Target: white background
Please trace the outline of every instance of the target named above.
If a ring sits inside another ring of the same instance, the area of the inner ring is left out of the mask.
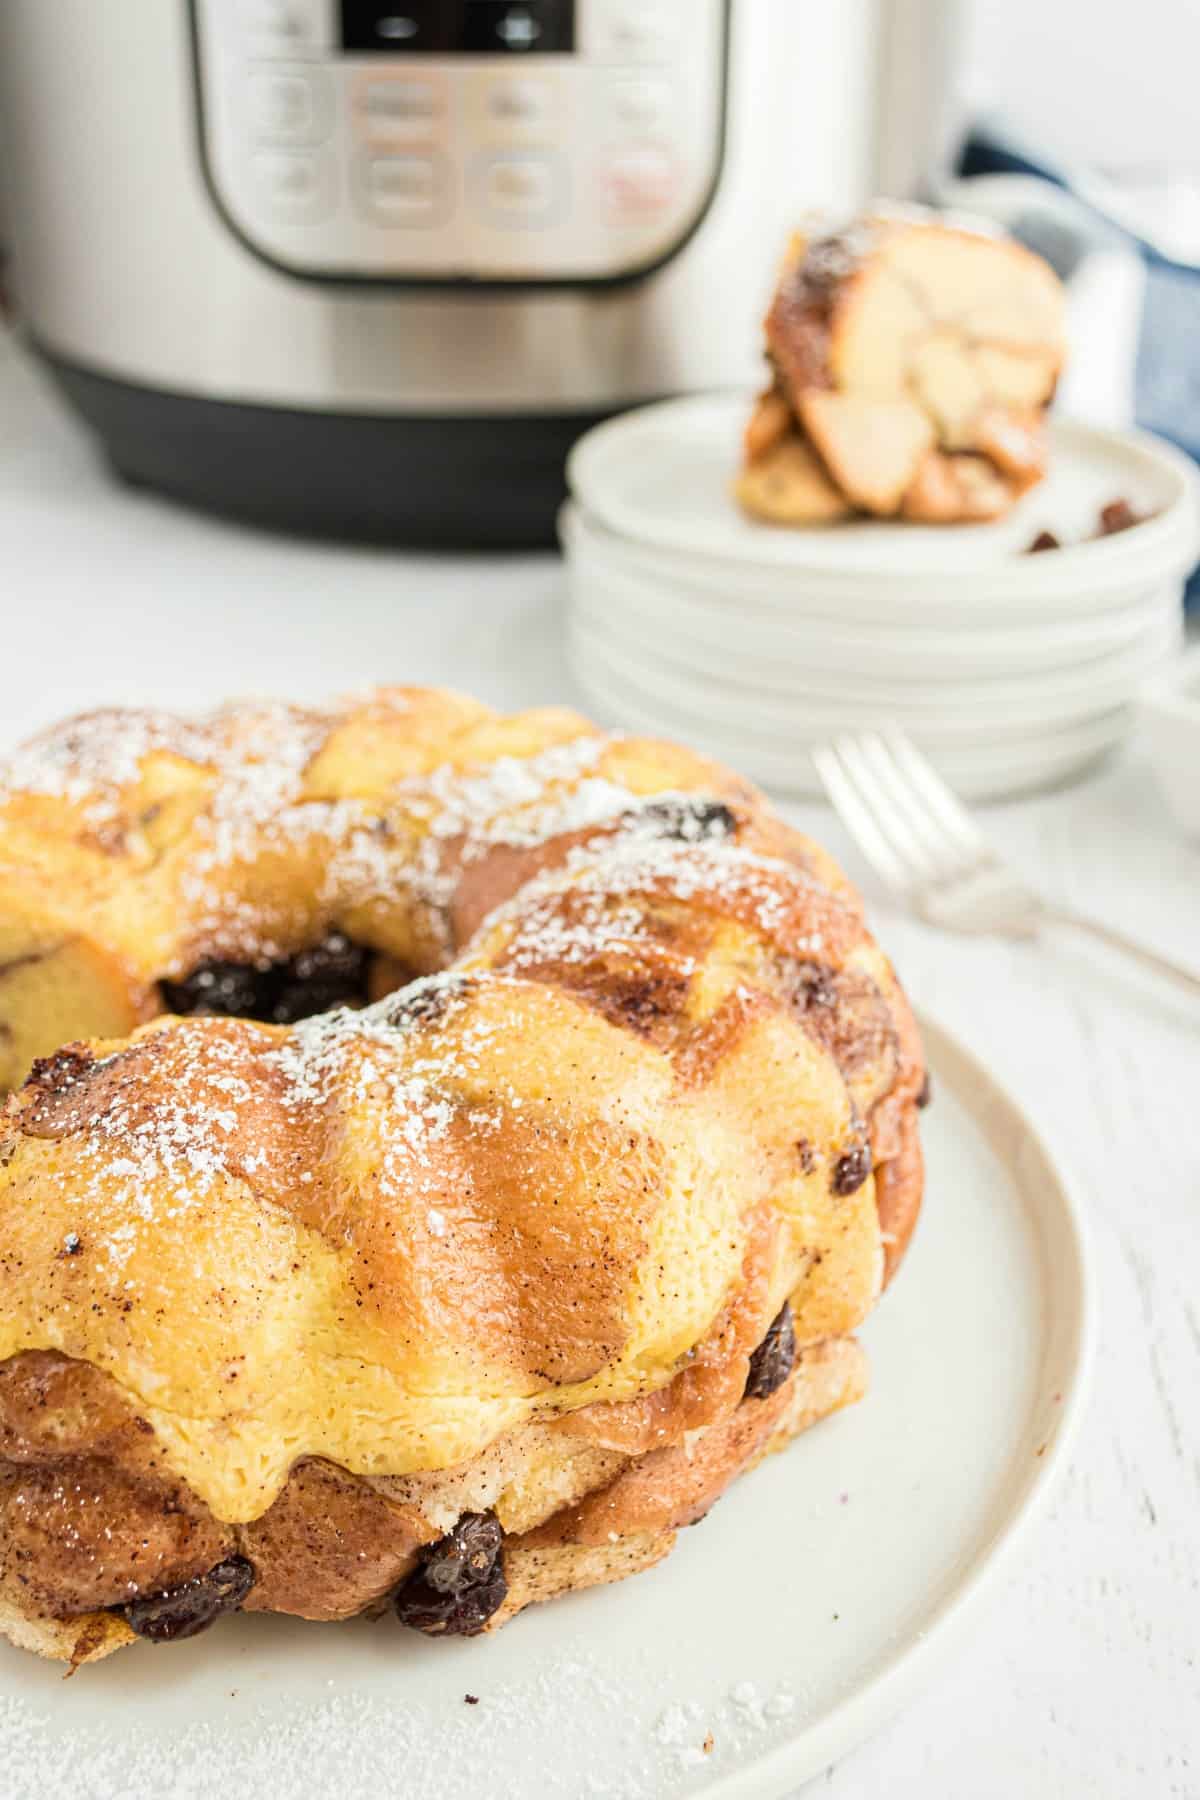
[[[820,1790],[839,1800],[886,1794],[896,1800],[1171,1799],[1200,1795],[1200,1018],[1195,1005],[1065,939],[1038,949],[942,938],[890,912],[867,882],[878,929],[917,1001],[963,1035],[1028,1107],[1079,1180],[1094,1224],[1103,1319],[1094,1400],[1071,1474],[1003,1596],[927,1693],[882,1735],[831,1772]],[[450,681],[507,706],[571,697],[558,643],[563,574],[554,558],[475,559],[416,557],[291,543],[201,520],[148,496],[119,491],[24,361],[0,341],[0,736],[5,742],[67,710],[108,700],[170,704],[247,687],[313,695],[374,679]],[[994,833],[1049,890],[1200,964],[1200,850],[1175,836],[1138,751],[1069,792],[991,812]],[[862,865],[830,817],[814,807],[803,818],[861,878]]]
[[[977,103],[998,107],[1032,135],[1060,139],[1072,153],[1110,167],[1167,167],[1200,175],[1200,133],[1197,129],[1197,73],[1200,69],[1200,6],[1193,0],[1137,0],[1132,6],[1117,0],[968,0],[965,10],[963,78],[966,96]]]

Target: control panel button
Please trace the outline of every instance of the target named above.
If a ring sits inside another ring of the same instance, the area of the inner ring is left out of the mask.
[[[327,136],[331,123],[331,102],[321,71],[251,72],[247,88],[247,112],[250,131],[254,137],[289,144],[315,143]]]
[[[596,7],[588,13],[588,32],[584,47],[587,54],[595,59],[625,64],[660,63],[671,60],[676,48],[679,17],[671,0],[607,0],[607,4]]]
[[[261,200],[267,209],[280,220],[299,223],[313,222],[326,216],[332,208],[334,193],[333,168],[325,153],[281,149],[257,151],[253,158],[254,177]]]
[[[501,128],[534,129],[547,126],[555,112],[555,94],[549,82],[531,77],[494,77],[488,82],[485,101],[486,114],[491,123]]]
[[[634,133],[644,135],[660,132],[669,126],[674,103],[674,94],[670,83],[665,77],[648,75],[636,77],[618,77],[612,83],[609,96],[609,107],[611,122],[616,130],[625,134]]]
[[[436,78],[416,77],[365,80],[357,90],[356,101],[360,120],[369,136],[379,138],[426,137],[446,115],[447,98],[444,84]]]
[[[486,154],[477,165],[476,190],[488,223],[505,227],[537,227],[552,224],[562,209],[566,188],[565,166],[557,156],[528,152]]]
[[[441,153],[411,153],[369,156],[360,167],[361,197],[369,214],[383,223],[406,226],[432,226],[444,222],[450,211],[450,177],[448,163]]]
[[[481,147],[502,148],[557,146],[570,135],[564,113],[565,96],[575,90],[542,64],[536,74],[532,69],[478,72],[468,74],[463,88],[465,100],[464,134]]]
[[[661,213],[672,205],[679,189],[679,172],[674,156],[662,146],[647,145],[621,150],[611,154],[602,168],[602,182],[609,219],[616,223],[640,223]]]
[[[250,47],[256,55],[291,57],[326,48],[326,7],[321,0],[253,0],[247,9],[246,28]]]

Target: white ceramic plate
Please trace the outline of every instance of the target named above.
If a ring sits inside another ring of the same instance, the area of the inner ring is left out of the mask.
[[[568,662],[579,684],[604,723],[651,736],[672,735],[689,741],[698,749],[737,768],[769,789],[796,797],[825,797],[808,751],[830,735],[824,728],[807,732],[799,714],[791,731],[773,730],[760,719],[729,729],[698,708],[675,707],[624,667],[619,673],[595,642],[570,629],[567,642]],[[1119,709],[1047,733],[1000,742],[981,731],[978,742],[953,746],[934,741],[917,725],[911,735],[962,799],[973,801],[993,799],[1036,791],[1076,777],[1112,749],[1124,734],[1129,709]],[[858,725],[876,727],[886,719],[882,708]]]
[[[568,500],[560,513],[559,533],[569,554],[579,546],[618,570],[728,603],[731,598],[767,612],[888,624],[901,612],[913,621],[961,630],[984,624],[1030,625],[1096,616],[1137,606],[1137,588],[1182,576],[1200,552],[1200,531],[1182,530],[1191,512],[1182,503],[1175,531],[1148,558],[1141,530],[1070,548],[1070,555],[1029,557],[1015,553],[970,571],[955,564],[937,571],[909,567],[900,536],[890,565],[871,570],[803,562],[805,533],[794,531],[796,561],[762,564],[699,553],[690,554],[619,534],[583,503]],[[942,527],[947,542],[980,527]]]
[[[962,581],[963,571],[974,571],[1019,593],[1090,585],[1128,561],[1184,567],[1197,542],[1196,473],[1183,455],[1147,434],[1107,432],[1059,420],[1052,421],[1050,471],[1046,479],[1000,523],[946,528],[861,520],[815,530],[779,529],[743,516],[729,494],[752,396],[723,393],[688,397],[642,408],[596,427],[577,444],[567,464],[571,493],[619,535],[693,559],[721,558],[742,566],[896,576],[946,577],[960,585],[962,605],[971,607],[976,590]],[[1078,542],[1093,532],[1099,506],[1116,497],[1126,497],[1137,510],[1157,515],[1135,531],[1095,542]],[[1017,559],[1039,529],[1048,526],[1071,548],[1049,555]]]
[[[594,642],[614,665],[651,672],[664,688],[703,707],[712,720],[738,727],[749,718],[795,726],[796,721],[831,733],[847,729],[860,714],[911,725],[967,723],[978,734],[996,725],[1022,729],[1055,728],[1127,704],[1142,682],[1171,659],[1180,641],[1180,620],[1154,621],[1139,642],[1106,656],[1040,675],[936,682],[927,677],[903,683],[879,674],[844,671],[833,677],[807,666],[762,668],[717,651],[691,636],[675,639],[644,629],[636,640],[591,609],[577,613],[572,625],[582,647]]]
[[[1023,1536],[1065,1458],[1082,1403],[1091,1332],[1088,1276],[1080,1220],[1067,1184],[1017,1105],[946,1032],[927,1024],[937,1101],[925,1118],[930,1180],[925,1214],[900,1277],[864,1333],[875,1369],[870,1396],[740,1482],[660,1568],[627,1583],[534,1610],[490,1641],[434,1643],[392,1625],[311,1626],[254,1617],[227,1621],[205,1637],[163,1650],[141,1645],[64,1683],[58,1669],[7,1650],[0,1654],[0,1790],[11,1800],[70,1793],[73,1800],[287,1800],[370,1794],[416,1800],[529,1800],[530,1795],[658,1800],[701,1794],[724,1800],[776,1799],[847,1751],[902,1705],[958,1631],[987,1629],[976,1604]]]
[[[1022,619],[1005,626],[979,624],[952,630],[909,617],[901,605],[888,625],[803,614],[766,616],[745,602],[734,583],[725,599],[707,598],[681,586],[656,585],[581,556],[568,567],[572,606],[596,612],[625,629],[635,642],[644,630],[665,633],[670,641],[691,637],[743,660],[758,658],[775,665],[911,672],[915,676],[1007,674],[1077,666],[1084,658],[1115,652],[1137,642],[1149,625],[1179,611],[1179,581],[1138,589],[1136,606],[1084,620],[1044,621],[1035,626]]]
[[[889,722],[922,732],[930,742],[969,747],[1048,740],[1058,744],[1064,732],[1095,723],[1131,703],[1140,680],[1167,661],[1168,645],[1160,633],[1151,653],[1141,646],[1119,677],[1098,678],[1093,688],[1082,688],[1072,697],[1045,697],[1025,692],[1023,682],[1002,682],[989,698],[933,697],[924,681],[880,695],[858,693],[845,682],[829,679],[819,693],[778,688],[733,668],[706,676],[672,657],[662,644],[649,643],[634,650],[622,635],[609,635],[591,618],[575,617],[571,628],[580,661],[595,651],[619,679],[628,679],[647,696],[724,730],[751,734],[769,729],[773,736],[814,740]]]

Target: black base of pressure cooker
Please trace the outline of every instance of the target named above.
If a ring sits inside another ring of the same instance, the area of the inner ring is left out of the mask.
[[[520,548],[553,545],[557,511],[565,495],[564,460],[575,439],[607,413],[430,415],[315,412],[283,407],[226,402],[129,383],[79,366],[41,347],[43,356],[67,399],[98,435],[118,475],[183,502],[255,525],[311,535],[435,548]]]

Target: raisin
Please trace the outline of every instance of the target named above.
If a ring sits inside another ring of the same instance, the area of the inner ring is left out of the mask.
[[[481,1631],[506,1597],[507,1585],[503,1563],[503,1530],[494,1512],[464,1514],[450,1533],[424,1551],[421,1565],[396,1591],[393,1603],[400,1622],[429,1634],[474,1635]]]
[[[786,1301],[751,1357],[743,1397],[762,1400],[771,1395],[788,1379],[794,1366],[796,1350],[791,1304]]]
[[[163,981],[162,986],[163,999],[169,1011],[183,1015],[197,1014],[251,1018],[262,1017],[269,1002],[269,971],[234,962],[212,961],[200,965],[179,982]]]
[[[126,1620],[136,1634],[153,1642],[171,1642],[191,1637],[208,1628],[222,1613],[239,1608],[254,1585],[255,1573],[253,1566],[245,1557],[235,1555],[216,1565],[207,1572],[164,1592],[130,1601],[123,1609]]]
[[[1039,531],[1027,547],[1027,553],[1032,554],[1061,549],[1061,542],[1057,536],[1049,530],[1044,529]]]
[[[736,814],[723,802],[695,797],[671,797],[650,802],[635,816],[648,822],[659,836],[687,842],[711,841],[728,838],[735,833],[737,826]]]
[[[915,1105],[922,1110],[931,1104],[933,1097],[932,1077],[928,1069],[924,1074],[921,1087],[916,1096]]]
[[[872,1171],[872,1160],[869,1145],[861,1141],[842,1155],[835,1164],[832,1179],[832,1191],[839,1196],[850,1195],[862,1187]]]
[[[255,1019],[287,1025],[343,1004],[364,1004],[368,996],[370,952],[341,933],[333,933],[322,942],[284,960],[265,967],[222,961],[204,962],[179,982],[162,982],[163,1001],[170,1011],[184,1015],[201,1014]]]
[[[366,1003],[370,952],[340,933],[333,933],[322,943],[299,953],[275,971],[276,989],[269,1016],[274,1023],[289,1024],[344,1004]]]
[[[1096,536],[1101,537],[1118,534],[1143,522],[1142,518],[1125,498],[1119,498],[1102,507],[1099,514]]]

